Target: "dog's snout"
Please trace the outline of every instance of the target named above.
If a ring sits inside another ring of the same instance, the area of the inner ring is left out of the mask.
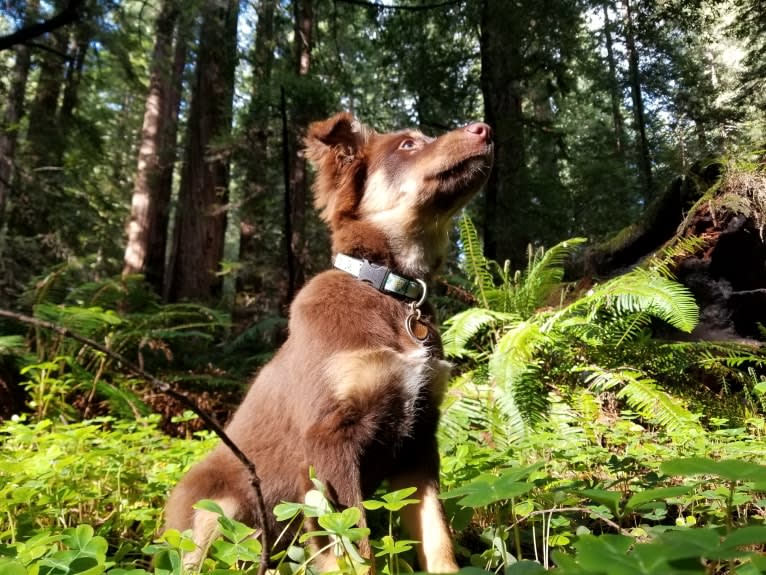
[[[492,137],[492,131],[489,125],[481,122],[477,122],[468,125],[464,128],[466,132],[472,133],[481,138],[487,141],[490,141]]]

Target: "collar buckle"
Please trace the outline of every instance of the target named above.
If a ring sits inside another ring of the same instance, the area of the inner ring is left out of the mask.
[[[423,280],[411,278],[394,273],[390,268],[361,259],[351,257],[338,252],[333,260],[334,267],[346,272],[360,280],[370,284],[379,291],[412,300],[415,308],[420,307],[425,301],[427,294],[427,286]]]
[[[362,281],[367,282],[380,291],[385,291],[386,283],[391,272],[388,267],[368,262],[366,259],[362,261],[357,278]]]

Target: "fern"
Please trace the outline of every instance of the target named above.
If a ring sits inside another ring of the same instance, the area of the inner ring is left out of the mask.
[[[105,330],[122,324],[123,320],[114,312],[97,307],[71,307],[59,306],[46,303],[40,303],[34,307],[34,316],[67,327],[85,336],[93,336]]]
[[[490,293],[495,290],[495,283],[490,270],[489,260],[484,256],[477,230],[469,217],[465,213],[459,221],[460,240],[462,245],[464,256],[464,264],[468,277],[473,281],[474,293],[482,307],[489,309]]]
[[[635,313],[648,313],[687,333],[691,332],[698,322],[699,309],[690,291],[680,283],[643,269],[636,269],[597,287],[584,297],[578,300],[563,311],[561,315],[586,311],[589,318],[594,318],[599,311],[605,308],[610,309],[619,315]]]
[[[706,239],[696,236],[690,236],[688,237],[678,238],[670,245],[664,248],[661,252],[649,259],[646,267],[650,271],[670,279],[676,279],[672,269],[673,264],[678,260],[700,252],[705,246],[708,243]]]
[[[699,310],[690,291],[669,276],[670,260],[686,250],[697,249],[694,242],[685,242],[663,253],[646,269],[637,269],[597,286],[571,304],[558,309],[547,307],[552,294],[562,283],[566,259],[585,242],[578,237],[547,250],[530,248],[527,270],[510,273],[507,262],[503,270],[481,254],[476,230],[465,216],[461,223],[466,267],[473,276],[475,294],[482,307],[466,310],[448,320],[444,338],[446,352],[451,357],[470,361],[472,366],[488,366],[490,399],[483,422],[472,419],[472,424],[502,435],[509,443],[525,436],[543,420],[550,410],[550,383],[579,385],[578,374],[585,368],[600,375],[601,386],[621,384],[617,396],[648,421],[674,432],[683,429],[700,429],[696,419],[643,368],[660,373],[682,370],[694,364],[694,352],[681,348],[664,349],[651,339],[650,325],[655,318],[689,333],[697,323]],[[467,405],[483,399],[475,388],[475,395],[463,395],[461,401]],[[499,426],[495,420],[498,415],[503,419]],[[635,368],[623,368],[627,361]]]
[[[26,347],[24,338],[22,336],[14,335],[4,335],[0,337],[0,355],[5,354],[14,354],[23,351]]]
[[[526,272],[522,273],[515,285],[507,287],[513,290],[514,310],[524,317],[529,317],[539,307],[544,304],[554,290],[559,288],[564,275],[564,263],[571,257],[573,252],[588,240],[582,238],[574,238],[558,244],[546,251],[541,247],[534,251],[530,246],[528,267]]]
[[[508,326],[519,322],[520,318],[514,314],[499,312],[483,308],[471,308],[455,315],[445,322],[446,330],[442,336],[445,354],[449,357],[470,357],[477,358],[479,353],[469,348],[467,344],[486,328],[497,326],[498,324]]]
[[[593,365],[593,373],[588,379],[588,383],[598,393],[618,387],[617,397],[624,400],[631,407],[644,419],[657,425],[673,433],[681,433],[689,435],[698,434],[703,432],[696,417],[684,407],[681,403],[659,388],[656,382],[645,374],[635,369],[626,368],[615,370],[605,370]]]

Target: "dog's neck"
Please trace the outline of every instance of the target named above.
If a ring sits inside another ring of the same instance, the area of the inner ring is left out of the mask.
[[[429,281],[442,264],[448,243],[446,233],[443,238],[435,238],[430,234],[421,234],[400,239],[395,234],[385,234],[374,224],[361,220],[347,221],[335,227],[333,235],[333,254],[341,253],[387,267],[395,273],[416,279]]]

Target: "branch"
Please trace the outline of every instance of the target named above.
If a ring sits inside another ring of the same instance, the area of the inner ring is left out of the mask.
[[[48,52],[55,55],[59,56],[63,60],[68,62],[74,60],[74,58],[68,54],[47,45],[45,43],[29,41],[24,43],[26,46]]]
[[[80,10],[83,0],[70,0],[65,8],[59,13],[47,20],[26,26],[10,34],[4,36],[0,36],[0,51],[10,48],[18,44],[24,43],[37,37],[65,26],[80,19]]]
[[[265,575],[268,567],[268,551],[270,547],[270,539],[265,504],[255,465],[241,450],[225,432],[219,423],[198,406],[194,401],[185,395],[175,390],[167,383],[158,379],[120,354],[93,340],[78,334],[67,328],[53,323],[0,308],[0,317],[4,317],[34,326],[53,331],[65,337],[69,337],[103,353],[121,364],[125,368],[149,382],[156,390],[177,400],[200,417],[209,429],[213,431],[247,469],[251,485],[254,491],[256,511],[261,528],[261,536],[262,552],[260,558],[258,575]]]
[[[443,2],[433,4],[417,5],[391,5],[380,2],[360,0],[333,0],[336,2],[344,3],[357,6],[372,7],[379,9],[417,11],[422,11],[450,6],[460,4],[462,0],[447,0]]]

